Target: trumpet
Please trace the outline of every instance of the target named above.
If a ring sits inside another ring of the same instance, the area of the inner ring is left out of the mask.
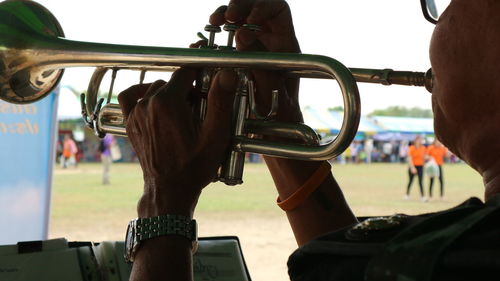
[[[64,33],[56,18],[45,8],[36,2],[15,0],[0,3],[1,20],[0,41],[0,98],[11,103],[29,103],[41,99],[50,93],[59,82],[66,67],[92,66],[97,68],[90,80],[87,95],[81,95],[82,115],[86,123],[100,137],[107,133],[126,136],[126,123],[119,105],[110,103],[114,79],[119,69],[133,69],[141,71],[141,83],[146,71],[174,71],[181,67],[199,68],[202,74],[198,82],[202,93],[207,93],[213,73],[219,69],[226,68],[234,69],[238,73],[239,79],[233,111],[233,121],[231,149],[219,172],[218,180],[230,185],[241,184],[246,152],[300,160],[326,160],[336,157],[344,151],[355,137],[360,120],[361,104],[356,82],[425,86],[429,92],[432,87],[432,72],[414,72],[370,69],[348,68],[338,61],[327,56],[288,53],[238,52],[232,47],[235,31],[239,28],[258,30],[258,26],[248,25],[241,26],[227,25],[223,29],[229,33],[227,46],[214,46],[214,37],[221,27],[207,25],[204,30],[209,32],[206,47],[197,49],[135,46],[72,41],[64,38]],[[271,93],[273,102],[269,113],[265,116],[258,115],[255,110],[254,83],[250,73],[253,69],[279,71],[288,77],[303,78],[336,79],[343,96],[344,119],[340,131],[334,140],[321,146],[314,130],[302,123],[279,122],[272,119],[277,109],[278,92]],[[105,73],[110,70],[114,72],[107,102],[98,98],[98,91]],[[206,110],[206,100],[201,96],[196,114],[202,123]],[[277,142],[261,136],[290,140]]]

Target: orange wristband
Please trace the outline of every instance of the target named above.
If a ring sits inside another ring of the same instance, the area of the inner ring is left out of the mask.
[[[307,181],[296,191],[289,197],[285,201],[280,201],[279,196],[277,199],[277,205],[285,211],[290,211],[296,208],[304,202],[314,190],[316,190],[319,186],[331,172],[331,165],[325,160],[321,165]]]

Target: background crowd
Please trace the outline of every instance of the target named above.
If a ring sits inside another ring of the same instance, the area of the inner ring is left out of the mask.
[[[359,164],[382,163],[408,163],[408,150],[411,145],[413,145],[414,141],[401,140],[381,141],[377,141],[369,138],[362,140],[354,140],[344,153],[332,161],[342,164],[351,163]],[[447,163],[458,163],[462,161],[457,156],[450,152],[449,151],[444,160]],[[427,147],[433,144],[434,138],[435,137],[423,137],[423,146]]]
[[[358,164],[383,163],[407,163],[408,149],[414,142],[405,139],[401,140],[379,141],[368,137],[360,140],[354,140],[348,148],[339,156],[331,161],[343,164],[351,163]],[[60,130],[57,148],[57,160],[62,162],[62,158],[65,136],[68,136],[73,143],[72,148],[71,163],[76,164],[80,162],[101,162],[101,155],[100,146],[101,140],[91,134],[81,141],[75,140],[72,131],[66,130]],[[115,137],[114,141],[121,152],[120,157],[114,159],[114,162],[137,162],[137,156],[127,138],[119,137]],[[444,159],[445,163],[458,163],[462,161],[453,153],[449,152]],[[260,155],[250,154],[247,155],[247,162],[258,163],[262,161]],[[430,137],[423,137],[423,146],[428,147],[434,140],[434,136]]]

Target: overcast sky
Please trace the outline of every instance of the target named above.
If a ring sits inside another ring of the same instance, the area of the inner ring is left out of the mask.
[[[296,31],[303,53],[319,54],[333,57],[349,67],[366,68],[391,68],[397,70],[426,71],[430,66],[428,55],[428,45],[434,27],[423,18],[418,0],[388,0],[384,1],[362,0],[307,0],[290,0]],[[84,41],[151,46],[184,47],[197,40],[196,33],[202,31],[212,11],[226,2],[222,1],[199,0],[165,1],[123,1],[98,0],[76,1],[40,0],[39,2],[50,10],[60,22],[68,39]],[[363,113],[366,114],[378,108],[384,108],[391,105],[415,106],[430,108],[430,95],[423,88],[359,84]],[[341,105],[341,97],[335,82],[312,79],[301,79],[301,105],[321,108]],[[62,85],[70,85],[81,91],[85,91],[92,71],[73,68],[66,71],[62,81]],[[117,92],[130,84],[137,83],[138,77],[118,76]],[[225,36],[218,36],[221,43],[225,40]],[[107,89],[108,84],[104,84],[103,89]],[[155,79],[154,75],[147,79]]]

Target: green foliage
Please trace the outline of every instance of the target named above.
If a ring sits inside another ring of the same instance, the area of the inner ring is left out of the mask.
[[[388,116],[407,117],[430,118],[434,117],[433,116],[432,110],[428,109],[424,109],[417,107],[408,108],[403,106],[391,106],[387,108],[375,110],[367,116]]]
[[[328,111],[343,112],[344,110],[343,106],[337,106],[329,108],[328,107]]]

